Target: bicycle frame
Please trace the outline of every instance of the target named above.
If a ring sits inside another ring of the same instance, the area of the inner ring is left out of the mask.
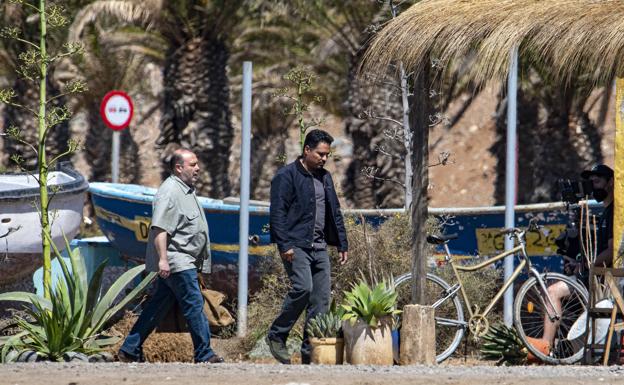
[[[523,239],[524,232],[520,234],[514,234],[514,237],[519,241],[519,245],[509,250],[495,256],[481,263],[475,265],[467,266],[456,265],[452,257],[447,243],[443,243],[446,254],[446,261],[451,265],[469,314],[471,318],[477,315],[484,317],[488,315],[506,291],[517,278],[526,266],[528,272],[536,278],[545,294],[550,307],[546,306],[549,318],[553,321],[560,318],[560,314],[550,314],[550,309],[555,309],[547,289],[538,271],[532,267],[530,260],[526,252],[526,243]],[[519,251],[522,256],[520,262],[513,272],[511,276],[506,280],[501,288],[492,299],[483,312],[479,313],[473,309],[460,276],[459,271],[472,272],[482,269],[508,256],[518,253]]]

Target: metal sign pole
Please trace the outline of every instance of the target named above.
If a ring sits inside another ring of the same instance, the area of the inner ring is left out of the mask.
[[[506,182],[505,189],[506,193],[505,206],[505,228],[515,227],[515,212],[517,180],[517,143],[516,130],[517,96],[518,56],[517,48],[514,48],[510,54],[511,58],[510,70],[508,78],[507,97],[507,135],[506,158]],[[512,326],[513,322],[513,288],[511,285],[504,294],[504,321],[507,326]],[[510,255],[505,258],[504,263],[504,278],[506,282],[511,276],[514,269],[514,256]],[[511,250],[514,246],[514,240],[506,235],[504,245],[506,250]]]
[[[248,291],[248,253],[249,231],[249,207],[250,185],[250,152],[251,130],[251,107],[252,85],[252,63],[246,60],[243,64],[243,84],[242,107],[242,130],[240,172],[241,177],[240,184],[239,258],[238,275],[238,313],[237,336],[244,337],[247,332],[247,313]]]
[[[111,167],[111,174],[113,183],[118,183],[119,173],[119,164],[120,142],[120,131],[113,131],[112,144]]]

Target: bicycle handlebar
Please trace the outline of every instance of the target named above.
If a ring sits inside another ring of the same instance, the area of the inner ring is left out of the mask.
[[[500,231],[501,234],[510,235],[517,235],[522,233],[526,231],[535,232],[540,230],[543,226],[542,226],[537,223],[538,219],[534,217],[530,219],[527,227],[526,230],[521,229],[517,228],[508,228],[501,230]]]
[[[507,235],[512,234],[516,234],[522,232],[522,230],[517,228],[509,228],[501,230],[500,229],[500,233],[503,234]]]

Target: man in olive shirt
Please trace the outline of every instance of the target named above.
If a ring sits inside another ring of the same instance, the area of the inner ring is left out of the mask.
[[[197,271],[210,272],[210,242],[207,221],[195,194],[194,185],[198,178],[199,170],[197,156],[187,149],[180,149],[174,152],[170,164],[172,175],[163,182],[154,198],[153,211],[146,256],[146,270],[158,273],[155,293],[148,302],[119,351],[119,358],[123,361],[144,361],[142,347],[145,340],[176,301],[180,306],[189,328],[194,346],[194,362],[220,363],[224,361],[210,348],[210,331],[208,321],[203,311],[203,298],[198,284]]]

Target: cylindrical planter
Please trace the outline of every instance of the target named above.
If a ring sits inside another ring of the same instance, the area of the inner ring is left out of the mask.
[[[343,321],[343,331],[345,343],[345,357],[347,363],[357,365],[361,364],[374,365],[393,365],[393,349],[391,329],[392,321],[390,316],[381,320],[376,327],[371,327],[367,324],[359,320],[352,325],[350,321]]]
[[[310,343],[312,347],[311,358],[311,363],[316,364],[321,364],[334,365],[343,363],[343,358],[344,342],[343,338],[310,338]]]

